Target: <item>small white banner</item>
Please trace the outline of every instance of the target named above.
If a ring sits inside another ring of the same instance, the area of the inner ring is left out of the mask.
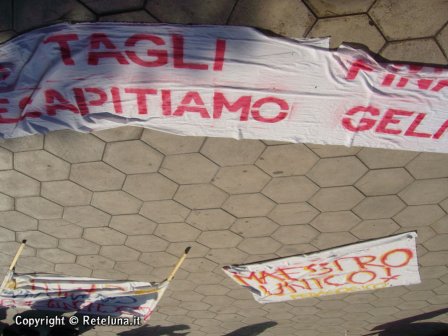
[[[168,282],[156,283],[108,280],[80,277],[72,277],[48,274],[40,274],[20,275],[9,273],[7,288],[0,291],[0,306],[26,309],[84,313],[85,314],[128,317],[137,316],[145,320],[150,317],[167,286]]]
[[[245,265],[227,266],[223,268],[224,272],[239,284],[249,289],[257,301],[261,303],[275,302],[368,290],[404,285],[419,284],[420,280],[418,268],[416,248],[416,232],[410,232],[385,238],[373,240],[305,255],[296,256]]]
[[[0,45],[0,138],[11,138],[63,129],[87,132],[127,125],[141,126],[180,135],[223,137],[385,148],[448,153],[448,69],[443,67],[376,62],[367,52],[342,45],[338,50],[328,50],[323,42],[271,37],[249,27],[108,23],[84,23],[74,25],[60,24],[28,32]]]

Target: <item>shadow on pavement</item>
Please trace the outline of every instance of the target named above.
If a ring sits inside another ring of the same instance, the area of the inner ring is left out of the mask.
[[[243,327],[236,330],[223,336],[256,336],[268,329],[277,325],[277,322],[269,321],[271,322],[265,322],[252,325]]]
[[[433,318],[440,315],[448,313],[448,307],[431,312],[422,314],[399,320],[380,325],[372,329],[373,333],[365,334],[364,336],[374,335],[383,336],[404,336],[402,335],[411,336],[448,336],[448,324],[440,322],[419,322],[422,320]]]
[[[0,308],[0,335],[7,336],[78,336],[95,327],[79,326],[55,326],[51,328],[47,326],[33,327],[22,326],[15,323],[10,325],[1,321],[7,318],[7,308]],[[187,336],[190,332],[190,326],[183,324],[170,326],[150,325],[144,325],[140,327],[126,331],[122,331],[116,335],[120,336]],[[226,334],[223,336],[256,336],[268,329],[277,325],[277,322],[270,321],[247,326],[238,329],[232,332]],[[54,312],[39,310],[29,310],[15,315],[13,321],[18,316],[26,318],[49,318],[62,315],[62,312]],[[75,314],[82,320],[82,314]]]
[[[121,332],[116,335],[121,336],[142,336],[146,335],[163,336],[184,336],[189,334],[189,329],[190,329],[188,325],[161,326],[160,325],[156,326],[144,325],[145,326],[128,331]]]

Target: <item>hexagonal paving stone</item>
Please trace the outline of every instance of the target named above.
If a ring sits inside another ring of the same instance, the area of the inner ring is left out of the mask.
[[[252,193],[258,192],[270,181],[270,177],[254,165],[241,165],[243,166],[226,167],[220,168],[212,182],[221,189],[231,194]]]
[[[111,143],[107,144],[103,160],[123,172],[128,174],[149,173],[156,172],[159,168],[163,158],[163,155],[162,155],[141,141],[137,140],[127,141]]]
[[[92,241],[100,245],[120,245],[124,243],[126,239],[126,235],[119,232],[110,228],[104,227],[100,227],[98,228],[86,228],[84,231],[83,238],[88,239],[86,240]]]
[[[72,165],[70,176],[70,180],[71,180],[92,191],[98,191],[117,190],[122,188],[125,179],[125,175],[117,170],[108,165],[103,162],[91,162],[89,163],[84,163]]]
[[[98,14],[102,14],[110,12],[128,11],[129,10],[142,8],[144,5],[144,0],[131,0],[124,3],[118,0],[81,0],[81,2]]]
[[[351,231],[352,234],[361,239],[370,239],[382,237],[390,235],[397,231],[399,227],[393,220],[389,219],[380,219],[376,220],[367,220],[362,222],[355,227]]]
[[[206,284],[198,286],[194,291],[204,295],[225,295],[228,291],[229,293],[229,289],[223,286],[214,284]]]
[[[302,175],[307,173],[319,159],[317,156],[304,145],[298,144],[286,144],[288,145],[269,146],[263,153],[256,163],[257,166],[272,176],[281,176]]]
[[[422,39],[420,40],[416,40],[393,42],[388,43],[385,48],[381,52],[381,56],[389,60],[394,61],[418,62],[429,63],[446,64],[446,58],[441,50],[433,39]]]
[[[350,211],[342,211],[338,212],[328,212],[322,213],[315,218],[311,223],[312,226],[321,232],[331,232],[348,231],[361,221],[359,218]]]
[[[0,212],[0,226],[15,231],[28,231],[37,229],[37,220],[24,214],[20,212],[14,211],[9,211],[5,212]]]
[[[12,231],[5,228],[0,228],[0,241],[6,242],[10,241],[9,242],[15,241],[15,233]]]
[[[357,155],[360,160],[367,166],[371,169],[403,167],[420,153],[417,152],[393,150],[372,148],[363,148]]]
[[[189,214],[190,210],[178,203],[171,200],[166,200],[164,201],[158,201],[146,202],[140,210],[140,214],[151,220],[152,220],[158,223],[162,223],[179,222],[184,221]]]
[[[226,248],[235,247],[243,239],[235,234],[229,231],[207,231],[209,232],[204,232],[198,237],[197,241],[206,246],[212,248]]]
[[[74,224],[78,225],[82,227],[96,227],[107,226],[109,222],[111,217],[110,215],[91,206],[80,206],[76,207],[68,207],[64,208],[63,218],[68,221]]]
[[[35,248],[54,248],[58,246],[58,241],[57,239],[39,231],[29,231],[25,232],[18,232],[17,235],[17,239],[18,241],[27,240],[27,245],[28,245]]]
[[[27,136],[23,137],[0,140],[0,146],[13,152],[29,151],[34,150],[43,149],[43,143],[44,135],[33,135],[31,136]]]
[[[218,170],[218,166],[203,156],[197,153],[192,154],[184,154],[174,155],[166,157],[159,172],[161,173],[174,181],[181,184],[206,183],[210,182]]]
[[[438,233],[448,233],[448,216],[445,216],[435,223],[434,223],[430,226]]]
[[[248,217],[265,216],[274,208],[275,204],[270,200],[264,196],[260,194],[243,194],[239,195],[234,195],[230,196],[228,200],[223,204],[222,208],[237,217]]]
[[[86,256],[79,256],[77,259],[77,263],[83,266],[93,269],[110,269],[114,266],[114,262],[102,256],[98,255],[88,255]]]
[[[58,218],[62,217],[62,213],[63,209],[62,207],[44,198],[40,197],[27,197],[25,198],[20,198],[16,200],[16,209],[37,219],[47,219]]]
[[[423,205],[421,206],[408,206],[402,211],[394,217],[394,220],[403,227],[412,226],[427,226],[432,224],[445,215],[445,213],[439,206],[435,205]]]
[[[407,204],[412,205],[426,204],[437,203],[445,199],[448,195],[448,178],[439,178],[441,179],[419,180],[415,181],[402,191],[399,195]]]
[[[367,197],[359,204],[352,211],[359,216],[364,219],[375,219],[390,218],[396,214],[406,206],[398,197],[394,196],[378,196],[374,197]]]
[[[55,156],[43,150],[38,151],[20,152],[15,154],[14,161],[14,165],[15,169],[29,176],[41,181],[46,181],[67,179],[69,174],[70,164]]]
[[[155,228],[156,228],[157,224],[147,219],[142,216],[134,214],[135,215],[129,215],[113,216],[111,221],[109,225],[110,227],[127,235],[152,234]]]
[[[114,261],[134,261],[138,259],[140,254],[139,252],[126,246],[102,246],[100,251],[100,255],[102,255]]]
[[[87,277],[91,276],[92,272],[92,270],[83,266],[76,264],[66,263],[62,263],[64,264],[56,264],[55,267],[55,272],[60,273],[58,274],[63,274],[71,276],[82,276]]]
[[[345,156],[351,156],[357,154],[361,149],[362,148],[356,147],[348,147],[340,145],[325,145],[311,144],[307,144],[305,145],[321,158],[327,158]]]
[[[441,30],[437,36],[437,40],[440,46],[441,46],[445,53],[445,55],[448,55],[448,27],[446,24],[445,27]]]
[[[48,220],[40,220],[38,225],[39,231],[41,231],[57,238],[80,238],[82,235],[83,229],[79,226],[72,224],[69,222],[62,219],[50,219]]]
[[[223,138],[208,138],[201,150],[202,154],[219,165],[222,166],[245,165],[252,164],[258,159],[259,155],[263,152],[265,145],[261,142],[257,140],[238,140]]]
[[[277,205],[274,209],[268,216],[272,220],[281,225],[306,224],[308,223],[320,213],[318,211],[307,203],[290,203],[288,204],[281,204]]]
[[[1,148],[0,149],[0,170],[5,170],[12,169],[13,167],[13,156],[11,152],[5,149]]]
[[[359,13],[367,12],[371,5],[373,4],[374,0],[348,0],[342,1],[320,0],[306,0],[306,1],[313,11],[318,17],[334,16],[339,15],[343,15]]]
[[[143,128],[131,126],[124,126],[93,132],[92,134],[104,141],[108,142],[121,141],[130,140],[134,140],[139,139],[143,132]],[[99,20],[102,21],[102,18]]]
[[[129,236],[126,241],[125,245],[142,252],[152,252],[163,251],[168,247],[168,242],[156,236],[152,235],[139,235],[137,236]]]
[[[26,268],[26,271],[30,272],[38,272],[43,273],[41,272],[53,273],[54,269],[54,264],[47,261],[43,259],[36,257],[22,257],[18,260],[16,269],[17,268],[19,273],[20,273],[24,272],[24,268]]]
[[[426,241],[424,244],[425,248],[426,248],[431,251],[445,251],[447,248],[448,234],[440,234],[435,237]]]
[[[232,231],[244,237],[259,237],[268,236],[275,231],[278,227],[278,225],[269,219],[265,217],[257,217],[251,218],[238,219],[235,223],[231,228]]]
[[[13,197],[33,196],[39,194],[40,186],[39,182],[27,176],[15,171],[10,170],[8,171],[0,171],[0,192]]]
[[[102,159],[105,144],[93,135],[80,133],[72,131],[57,131],[49,133],[45,137],[45,141],[44,148],[49,152],[71,163],[78,163],[83,162],[98,161]]]
[[[102,192],[95,192],[92,201],[92,205],[97,207],[102,210],[113,215],[127,214],[138,213],[143,203],[136,198],[122,191],[106,191]]]
[[[8,2],[6,1],[0,3],[0,30],[4,30],[11,29],[12,27],[12,2]]]
[[[210,249],[196,242],[190,242],[192,241],[188,242],[182,242],[170,243],[169,246],[166,251],[167,252],[171,254],[179,257],[183,255],[185,250],[187,247],[191,247],[191,249],[188,255],[189,257],[193,258],[197,258],[204,257],[208,252],[209,250]]]
[[[6,211],[13,210],[14,208],[14,198],[11,197],[7,195],[3,194],[0,193],[0,211]]]
[[[160,174],[156,173],[150,174],[144,174],[130,175],[126,177],[125,183],[123,187],[123,190],[136,197],[144,201],[160,200],[164,200],[172,198],[178,187],[178,185]]]
[[[92,197],[92,192],[70,181],[54,181],[50,182],[42,182],[41,192],[42,196],[59,204],[63,206],[74,206],[89,205],[90,201]]]
[[[364,195],[359,192],[358,190],[351,186],[344,186],[346,187],[341,187],[323,188],[319,189],[315,195],[308,202],[321,211],[332,211],[349,210],[351,209],[364,199]]]
[[[180,186],[174,197],[175,200],[191,209],[202,209],[219,208],[224,202],[227,199],[228,195],[224,192],[211,184],[195,184],[193,185],[184,185]]]
[[[144,10],[139,10],[137,11],[125,12],[121,13],[102,16],[99,19],[99,21],[104,22],[127,22],[150,23],[157,23],[158,21],[152,16]],[[131,138],[133,139],[137,139],[141,136]],[[129,140],[128,138],[124,140]]]
[[[39,6],[33,6],[33,2],[28,0],[19,0],[14,2],[14,29],[17,31],[21,31],[51,23],[63,19],[67,21],[90,21],[95,20],[94,14],[78,2],[73,0],[66,1],[56,4],[48,0],[44,0],[39,3]]]
[[[204,272],[212,272],[217,266],[217,264],[211,261],[204,258],[187,258],[181,267],[184,270],[191,273]]]
[[[302,37],[312,25],[315,20],[314,16],[302,2],[287,0],[281,0],[274,3],[267,0],[244,0],[238,2],[230,19],[230,24],[237,25],[249,25],[271,30],[278,34],[296,37]]]
[[[446,261],[448,257],[448,251],[441,251],[437,252],[429,252],[419,258],[419,263],[423,266],[436,266],[440,265],[442,266],[446,265]]]
[[[184,223],[168,223],[166,224],[159,224],[157,228],[154,233],[156,235],[170,242],[194,241],[199,235],[200,231],[188,224]]]
[[[227,229],[235,222],[235,217],[234,217],[221,209],[206,209],[204,210],[193,210],[190,214],[186,220],[186,222],[203,231],[216,230],[222,230]]]
[[[142,135],[141,140],[145,142],[152,147],[156,149],[166,155],[179,154],[183,154],[198,152],[201,146],[204,141],[204,137],[183,136],[175,135],[163,132],[161,132],[149,129],[145,129]]]
[[[391,169],[384,169],[374,170],[370,171],[365,175],[356,183],[356,187],[362,191],[365,195],[370,196],[388,195],[397,193],[403,189],[413,181],[412,177],[405,169],[401,168],[393,168]]]
[[[238,246],[239,249],[250,254],[262,254],[273,253],[278,250],[282,245],[270,237],[258,237],[256,238],[248,238],[242,241]]]
[[[335,48],[344,42],[355,43],[361,43],[374,52],[378,52],[384,44],[385,41],[381,34],[371,22],[367,15],[361,14],[363,15],[355,15],[324,19],[319,19],[312,29],[309,35],[311,37],[323,37],[330,36],[330,47]]]
[[[60,249],[52,248],[48,249],[39,249],[37,252],[38,257],[39,257],[53,263],[59,263],[57,264],[68,263],[74,263],[76,259],[75,255],[67,252]]]
[[[100,248],[98,245],[87,240],[81,238],[77,238],[71,239],[59,239],[59,248],[76,255],[85,255],[96,254],[99,252]]]
[[[230,13],[236,0],[220,0],[214,1],[205,5],[202,1],[194,0],[185,0],[180,3],[174,0],[154,0],[147,3],[146,8],[149,12],[164,22],[191,24],[225,24]]]
[[[443,1],[435,1],[431,2],[431,6],[427,6],[423,3],[417,0],[411,0],[404,3],[390,0],[381,0],[376,2],[369,12],[371,16],[388,39],[393,40],[414,38],[430,36],[434,35],[446,22],[446,17],[443,13],[448,12],[448,4]],[[398,22],[395,18],[399,18]]]
[[[319,188],[312,182],[307,178],[303,176],[293,176],[289,177],[281,177],[273,178],[269,184],[263,189],[262,193],[278,203],[284,203],[303,202],[309,199]]]
[[[150,266],[138,261],[120,261],[115,263],[114,269],[127,274],[130,275],[148,275],[152,273],[154,268]]]
[[[420,153],[415,159],[408,163],[406,167],[413,176],[418,179],[428,179],[433,178],[448,177],[448,155],[444,154],[436,153]]]
[[[348,232],[335,232],[333,233],[322,233],[316,238],[311,243],[322,250],[323,249],[344,245],[356,242],[359,240]]]
[[[140,258],[140,262],[141,261],[153,267],[158,267],[171,266],[175,265],[178,260],[179,259],[165,252],[152,252],[150,253],[143,253]]]
[[[342,157],[340,158],[335,158],[321,159],[311,170],[307,175],[312,180],[320,186],[323,187],[350,185],[357,181],[368,169],[355,157]]]
[[[308,243],[320,233],[310,226],[306,225],[292,225],[288,226],[282,226],[270,236],[284,244],[295,244]]]
[[[276,254],[281,257],[285,257],[293,255],[303,254],[306,253],[315,252],[317,248],[312,245],[308,244],[291,244],[289,245],[283,245],[280,249],[276,251]]]

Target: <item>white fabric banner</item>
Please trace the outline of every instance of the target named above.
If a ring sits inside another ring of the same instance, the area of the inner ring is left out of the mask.
[[[4,139],[63,129],[87,132],[125,125],[141,126],[180,135],[188,135],[241,138],[414,150],[419,151],[448,152],[448,69],[424,65],[380,64],[364,51],[345,46],[333,51],[323,47],[325,41],[307,41],[267,36],[253,28],[225,26],[191,26],[154,24],[86,23],[73,25],[60,24],[28,32],[0,45],[0,134]]]
[[[9,273],[8,287],[0,291],[0,306],[27,309],[69,312],[77,312],[86,314],[129,317],[137,316],[145,320],[149,319],[168,284],[167,282],[157,283],[109,280],[80,277],[72,277],[48,274],[33,274],[19,275]]]
[[[224,272],[239,284],[249,289],[257,301],[261,303],[275,302],[376,289],[402,285],[420,284],[416,248],[416,232],[409,232],[385,238],[368,241],[315,253],[278,259],[252,264],[227,266],[223,268]]]

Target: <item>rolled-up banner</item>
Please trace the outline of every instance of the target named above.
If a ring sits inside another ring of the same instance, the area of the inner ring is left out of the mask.
[[[50,311],[71,312],[104,316],[127,317],[138,317],[145,321],[150,318],[168,285],[168,281],[158,283],[111,280],[82,277],[76,277],[48,274],[16,274],[10,271],[7,276],[8,282],[7,286],[0,291],[0,306],[4,307]]]
[[[379,63],[365,51],[347,46],[332,51],[317,43],[266,35],[256,29],[245,27],[110,23],[84,23],[80,24],[58,24],[26,33],[0,45],[0,138],[11,138],[63,129],[87,132],[127,125],[135,125],[180,135],[223,137],[385,148],[448,153],[448,68],[418,64]]]

